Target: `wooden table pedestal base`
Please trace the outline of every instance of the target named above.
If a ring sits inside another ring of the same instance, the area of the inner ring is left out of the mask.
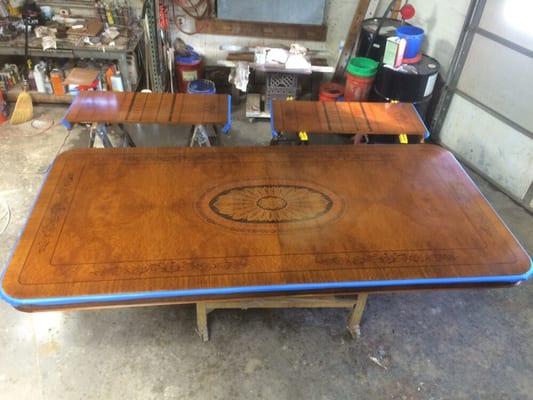
[[[206,301],[196,303],[197,325],[197,331],[204,342],[209,340],[208,320],[207,317],[210,312],[219,309],[236,309],[263,308],[347,308],[351,309],[347,319],[347,329],[354,339],[360,336],[360,324],[368,296],[365,292],[354,296],[319,296],[281,297],[259,298],[240,300],[216,301]]]

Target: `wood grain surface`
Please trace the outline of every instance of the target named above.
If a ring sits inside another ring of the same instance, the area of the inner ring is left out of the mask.
[[[64,118],[70,123],[156,123],[163,124],[167,123],[176,124],[226,124],[228,116],[228,95],[217,95],[154,93],[115,92],[85,91],[75,97]]]
[[[191,289],[345,282],[518,275],[526,273],[530,266],[530,259],[450,153],[432,145],[379,145],[360,148],[339,146],[234,148],[110,149],[83,149],[66,152],[57,158],[47,178],[1,284],[6,294],[16,299],[30,299],[104,294],[149,293],[164,290],[178,291]]]
[[[331,102],[309,101],[290,101],[274,100],[273,105],[273,113],[274,127],[276,131],[296,133],[302,131],[310,133],[335,134],[384,134],[397,135],[401,134],[424,135],[426,130],[415,109],[411,103],[385,103],[363,102]]]

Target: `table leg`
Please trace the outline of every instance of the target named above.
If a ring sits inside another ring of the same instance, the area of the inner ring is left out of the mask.
[[[266,309],[279,308],[347,308],[351,309],[347,323],[347,328],[354,338],[360,336],[360,323],[367,299],[367,294],[357,294],[357,299],[353,296],[318,296],[284,297],[258,298],[245,300],[207,301],[196,303],[197,332],[204,341],[209,341],[208,320],[208,314],[212,311],[218,309],[233,309],[268,308]]]
[[[104,147],[107,148],[112,148],[113,146],[108,136],[107,131],[105,124],[99,124],[97,128],[96,127],[96,132],[102,141]]]
[[[92,124],[89,128],[89,148],[93,148],[94,146],[96,135],[96,130],[97,126],[96,124]]]
[[[360,328],[360,324],[367,300],[368,294],[364,293],[360,293],[362,294],[358,294],[356,302],[348,317],[347,324],[347,329],[350,333],[354,339],[360,337],[361,333]]]
[[[203,125],[196,125],[194,128],[190,141],[189,146],[193,147],[197,142],[198,146],[202,146],[211,147],[207,130],[205,126]]]
[[[356,134],[355,136],[354,134],[353,140],[354,144],[358,144],[362,142],[364,137],[364,135],[362,134]]]
[[[192,129],[192,132],[190,136],[189,147],[193,147],[196,140],[197,131],[197,127],[195,124]]]
[[[216,125],[212,125],[213,131],[214,129],[215,137],[215,145],[217,146],[221,146],[221,137],[220,132],[217,126]]]
[[[196,303],[197,332],[205,343],[209,339],[209,334],[207,320],[207,316],[208,312],[206,303]]]
[[[136,147],[136,146],[129,133],[125,128],[123,124],[118,124],[119,127],[123,133],[123,140],[122,147]]]
[[[129,69],[128,65],[127,56],[126,54],[121,54],[118,58],[118,65],[123,81],[125,91],[131,92],[132,91],[132,87],[130,79]]]
[[[199,125],[199,129],[201,136],[200,142],[200,146],[204,145],[207,147],[211,147],[211,143],[210,143],[208,131],[206,126],[204,125]]]

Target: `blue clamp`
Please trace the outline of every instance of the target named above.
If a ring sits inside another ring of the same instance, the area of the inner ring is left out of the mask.
[[[228,95],[228,104],[227,117],[227,121],[222,130],[224,134],[228,134],[231,128],[231,110],[232,112],[231,102],[232,98],[231,95]]]
[[[279,132],[276,131],[274,125],[274,114],[272,106],[272,99],[270,99],[268,105],[268,106],[270,110],[270,119],[271,131],[273,139],[277,139],[279,136]]]
[[[418,117],[418,118],[424,127],[425,128],[424,139],[428,139],[430,136],[430,132],[425,123],[420,115],[418,111],[414,105],[413,103],[412,106],[415,112]]]
[[[67,130],[71,130],[73,127],[73,125],[68,121],[67,121],[65,117],[63,117],[60,122]],[[72,101],[65,114],[66,115],[69,113],[74,104],[75,100],[75,99],[79,93],[78,91],[78,93],[75,97],[74,95]]]
[[[73,127],[73,125],[68,121],[64,118],[62,118],[60,122],[67,130],[71,130]]]

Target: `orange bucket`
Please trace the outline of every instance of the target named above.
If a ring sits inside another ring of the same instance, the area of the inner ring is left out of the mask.
[[[327,82],[329,83],[324,83],[320,85],[319,94],[319,101],[325,101],[327,102],[336,101],[344,95],[345,88],[341,85],[333,82]]]

